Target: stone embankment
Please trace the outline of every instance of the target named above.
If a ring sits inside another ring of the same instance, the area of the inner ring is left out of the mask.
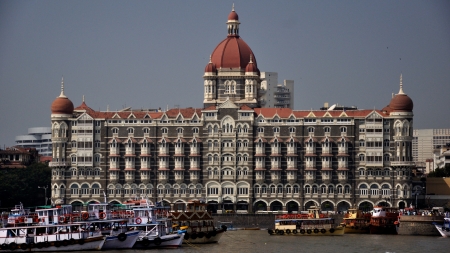
[[[400,219],[400,225],[398,231],[398,235],[419,235],[440,236],[440,235],[433,223],[442,225],[444,216],[437,216],[403,215]],[[274,228],[275,214],[212,214],[216,224],[220,224],[220,222],[226,222],[228,227],[231,221],[231,223],[234,228],[243,229],[252,229],[256,228],[265,229]],[[342,214],[329,215],[335,219],[335,224],[337,225],[343,221],[344,215]]]
[[[398,230],[398,235],[421,235],[440,236],[440,234],[437,230],[434,224],[443,225],[444,216],[432,216],[410,215],[402,215],[400,218],[400,224]]]

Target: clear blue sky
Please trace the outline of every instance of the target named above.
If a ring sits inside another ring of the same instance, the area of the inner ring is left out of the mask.
[[[392,94],[399,91],[399,75],[403,74],[404,91],[414,100],[414,128],[450,128],[450,1],[356,1],[124,1],[10,1],[0,0],[0,145],[13,146],[16,135],[26,134],[29,127],[50,126],[50,104],[60,94],[60,77],[64,76],[66,94],[76,106],[81,104],[83,94],[89,107],[98,110],[116,110],[130,106],[134,108],[183,107],[201,107],[203,96],[203,71],[215,46],[227,36],[226,23],[233,2],[241,23],[240,35],[254,51],[260,71],[279,72],[279,83],[284,79],[295,80],[295,109],[317,109],[327,102],[367,109],[381,109],[389,103]]]

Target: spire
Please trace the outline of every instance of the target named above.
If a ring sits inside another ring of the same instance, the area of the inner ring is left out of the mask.
[[[252,58],[252,54],[250,54],[250,62],[248,63],[253,63]]]
[[[62,76],[61,87],[61,93],[59,97],[61,97],[65,98],[66,97],[64,93],[64,81]]]
[[[210,55],[209,59],[209,63],[212,63],[212,55]]]
[[[405,94],[403,91],[402,77],[402,73],[400,76],[400,87],[398,95],[399,94]]]
[[[85,100],[85,95],[83,95],[82,97],[82,101],[84,104]]]
[[[232,9],[232,10],[228,16],[227,28],[228,30],[228,36],[234,36],[238,37],[239,35],[239,24],[240,24],[238,15],[237,14],[235,11],[234,7],[234,3],[233,2]]]
[[[234,6],[234,2],[232,5],[232,11],[234,12],[235,11]]]

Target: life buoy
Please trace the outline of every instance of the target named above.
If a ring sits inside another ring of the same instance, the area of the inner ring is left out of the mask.
[[[64,216],[60,216],[59,221],[61,222],[59,223],[64,223],[66,219]]]
[[[83,238],[81,239],[77,242],[81,245],[82,245],[86,242],[85,241]]]
[[[211,235],[208,231],[205,236],[208,240],[209,239],[211,238]]]
[[[72,245],[76,243],[75,239],[74,238],[70,238],[72,239],[69,239],[69,244]]]
[[[47,248],[48,247],[50,247],[50,242],[49,241],[45,241],[44,243],[43,241],[43,246]]]
[[[155,245],[159,245],[158,246],[162,243],[162,241],[160,237],[156,237],[154,240]]]
[[[278,228],[277,230],[276,228],[274,232],[276,233],[274,234],[276,234],[280,233],[279,232]]]
[[[5,243],[4,242],[1,246],[1,249],[4,250],[8,249],[8,245]]]
[[[217,231],[215,229],[210,232],[212,237],[216,236],[217,235]]]
[[[190,234],[186,232],[184,236],[184,239],[188,240],[190,238]]]
[[[65,239],[62,241],[62,245],[64,246],[68,246],[69,245],[69,241]]]
[[[55,241],[54,244],[55,247],[60,247],[61,246],[61,242],[59,241]]]
[[[197,237],[197,235],[194,231],[191,236],[191,239],[195,240]]]
[[[100,212],[99,217],[101,219],[105,219],[106,217],[106,213],[104,212]]]
[[[292,233],[295,234],[299,233],[298,232],[297,229],[293,229]]]
[[[305,234],[305,229],[301,229],[300,232],[301,234]]]
[[[290,234],[291,232],[290,228],[289,230],[288,228],[286,231],[286,234]]]
[[[29,244],[29,248],[34,248],[35,247],[35,243],[34,242],[30,242]]]
[[[83,220],[87,220],[89,217],[89,213],[86,212],[82,214],[82,218]]]
[[[307,234],[311,234],[312,233],[311,229],[309,229],[305,232],[307,232]]]
[[[334,233],[335,231],[334,227],[333,229],[332,227],[329,231],[331,232],[329,233]]]
[[[118,240],[123,242],[124,241],[127,239],[127,235],[124,233],[120,233],[118,236]]]
[[[314,218],[314,214],[313,213],[309,213],[308,216],[310,218]]]
[[[73,216],[70,218],[71,222],[75,222],[76,218],[76,216]]]
[[[137,217],[135,220],[136,225],[137,224],[141,224],[142,220],[140,217]]]
[[[203,238],[205,236],[204,232],[199,232],[198,234],[198,238]]]
[[[323,234],[326,233],[326,229],[322,228],[320,232]]]
[[[278,234],[279,232],[279,235],[284,235],[284,231],[283,230],[279,230]]]
[[[36,244],[36,247],[39,249],[43,248],[43,244],[44,243],[40,242]]]
[[[317,233],[315,234],[319,233],[319,229],[315,228],[314,231],[314,233]]]

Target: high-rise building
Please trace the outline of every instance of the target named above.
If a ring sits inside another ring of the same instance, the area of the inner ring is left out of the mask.
[[[16,146],[26,148],[35,148],[38,152],[40,156],[51,156],[52,154],[51,127],[34,127],[28,129],[28,135],[19,135],[15,137]]]
[[[278,73],[274,72],[261,72],[260,79],[261,77],[261,82],[258,99],[260,106],[264,107],[283,108],[294,108],[294,80],[284,80],[283,84],[278,84]]]
[[[427,159],[433,159],[435,150],[445,146],[450,143],[450,128],[445,129],[414,129],[413,134],[413,153],[412,153],[414,161],[420,164],[425,163]]]
[[[221,210],[278,210],[299,211],[318,204],[325,210],[345,210],[352,206],[368,208],[374,205],[407,206],[412,199],[411,188],[413,102],[403,91],[401,75],[399,91],[383,109],[360,110],[355,107],[338,109],[334,106],[316,110],[294,110],[290,108],[266,108],[259,102],[262,78],[253,52],[239,35],[239,17],[233,9],[227,19],[227,37],[213,50],[203,76],[204,102],[203,108],[180,108],[163,111],[134,110],[130,108],[119,111],[95,111],[83,100],[76,108],[64,93],[64,85],[62,81],[60,96],[51,105],[52,135],[52,200],[56,203],[83,203],[103,200],[103,190],[109,202],[118,203],[135,198],[147,197],[154,201],[163,201],[168,205],[193,199],[205,200],[212,211]]]

